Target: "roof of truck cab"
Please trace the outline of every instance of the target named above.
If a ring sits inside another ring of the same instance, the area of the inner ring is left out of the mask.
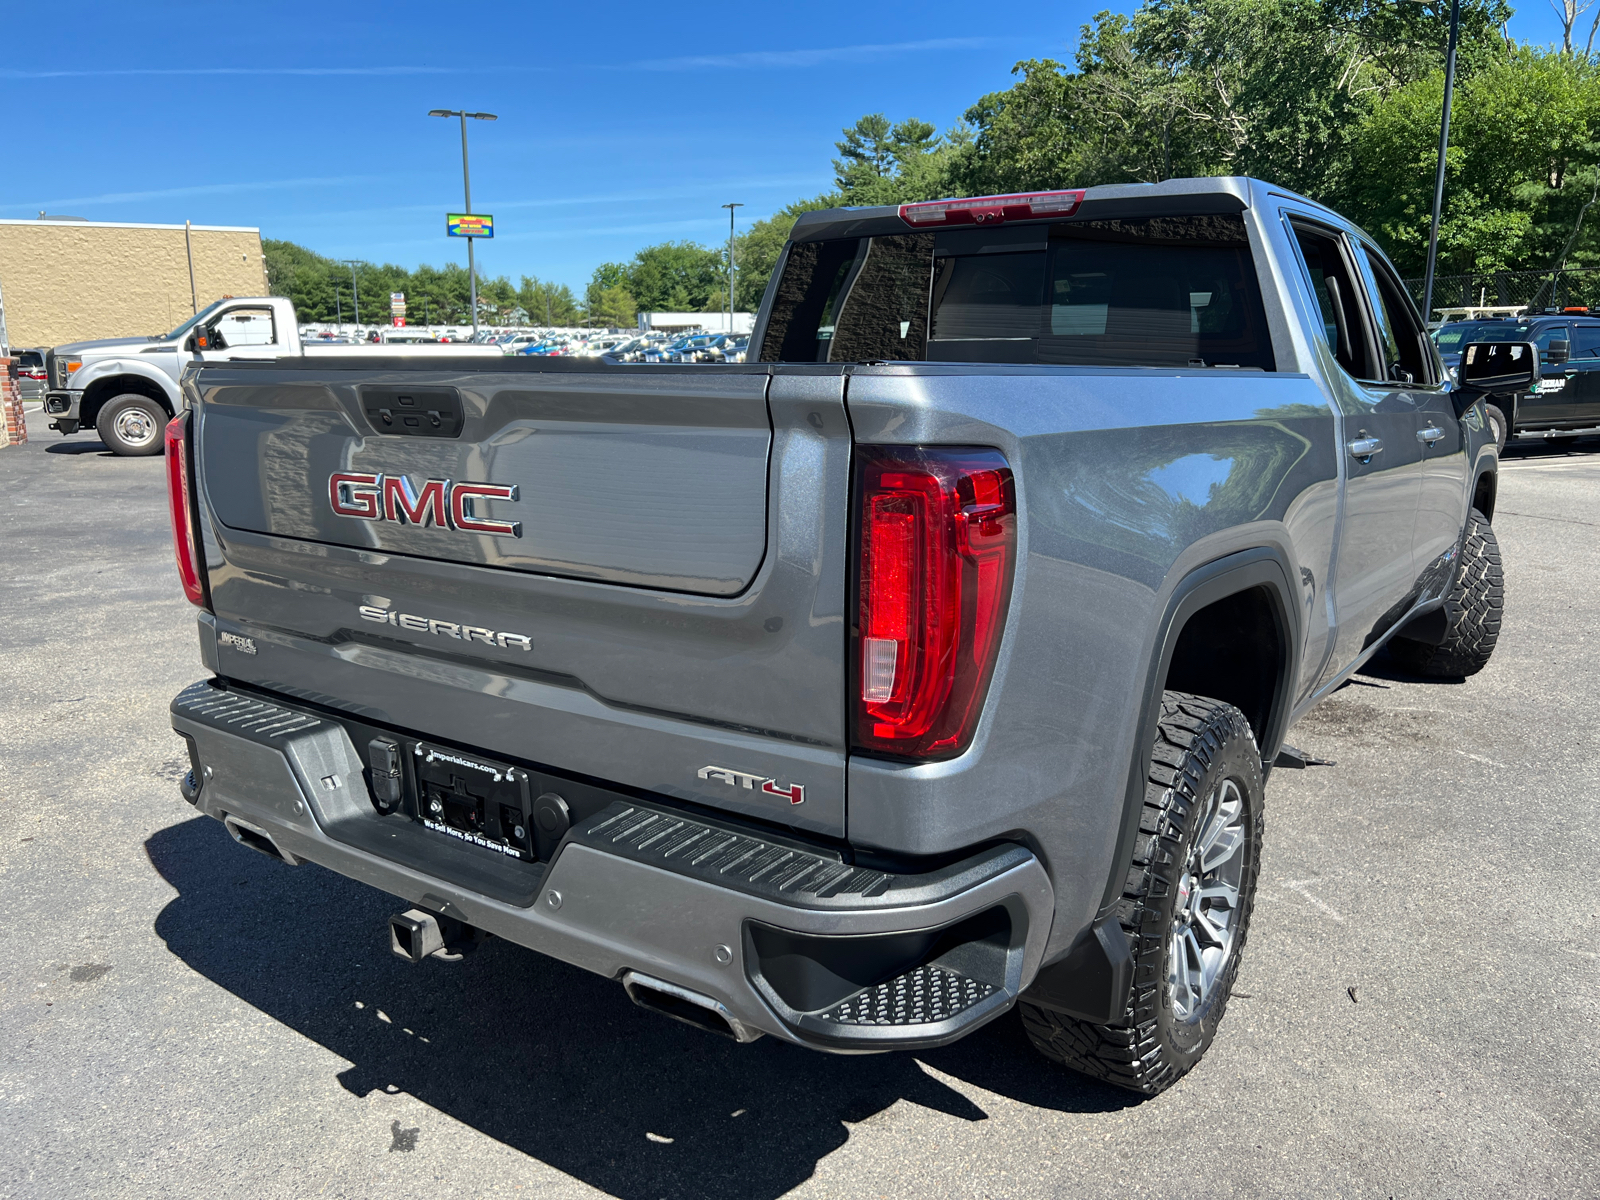
[[[1118,184],[1084,188],[1084,199],[1069,216],[1054,215],[1033,219],[1042,224],[1110,216],[1129,217],[1171,215],[1195,215],[1198,211],[1237,212],[1252,205],[1252,197],[1262,192],[1335,215],[1322,204],[1288,190],[1245,176],[1169,179],[1156,184]],[[910,227],[900,218],[898,205],[848,207],[810,212],[800,216],[792,230],[791,241],[812,241],[843,237],[860,237],[904,232]]]

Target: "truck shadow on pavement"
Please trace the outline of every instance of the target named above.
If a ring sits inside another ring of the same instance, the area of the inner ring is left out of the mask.
[[[744,1047],[634,1007],[617,984],[502,941],[492,941],[461,963],[411,966],[388,952],[386,919],[402,902],[314,865],[291,868],[235,845],[217,822],[200,816],[159,831],[145,843],[151,863],[178,894],[158,916],[154,930],[182,962],[257,1009],[354,1064],[338,1078],[357,1097],[376,1090],[401,1092],[571,1176],[626,1200],[689,1196],[750,1200],[781,1195],[811,1177],[818,1161],[847,1142],[851,1129],[904,1099],[966,1121],[985,1121],[989,1113],[921,1066],[1027,1105],[1067,1112],[1107,1112],[1127,1107],[1138,1098],[1049,1065],[1032,1050],[1013,1015],[1002,1018],[953,1046],[930,1052],[844,1057],[820,1054],[766,1038]],[[390,1138],[388,1123],[376,1122],[373,1138]]]
[[[92,440],[63,441],[52,443],[44,448],[47,454],[73,455],[96,454],[108,457],[115,457],[108,447],[96,438]]]

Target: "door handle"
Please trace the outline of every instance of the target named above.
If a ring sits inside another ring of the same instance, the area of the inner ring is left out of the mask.
[[[1382,448],[1382,440],[1376,437],[1364,436],[1348,442],[1348,450],[1352,456],[1364,464],[1369,462],[1374,454],[1381,452]]]
[[[1431,448],[1433,444],[1444,436],[1444,429],[1435,425],[1417,431],[1417,437]]]

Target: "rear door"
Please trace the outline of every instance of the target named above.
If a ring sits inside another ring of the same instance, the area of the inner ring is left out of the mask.
[[[549,371],[540,359],[493,359],[472,368],[390,359],[379,369],[331,360],[286,360],[274,366],[207,368],[198,407],[200,471],[221,559],[210,575],[219,628],[253,636],[257,655],[220,648],[222,673],[338,705],[436,739],[823,832],[843,833],[843,604],[849,436],[839,375],[771,378],[766,368],[606,368]]]
[[[1364,300],[1365,285],[1351,242],[1339,231],[1296,217],[1291,223],[1311,288],[1322,314],[1324,338],[1337,364],[1330,384],[1343,415],[1345,491],[1334,583],[1337,630],[1334,653],[1325,669],[1325,679],[1343,669],[1402,615],[1414,592],[1413,534],[1420,501],[1423,446],[1418,437],[1418,401],[1410,388],[1390,382]]]
[[[1430,350],[1421,321],[1397,276],[1376,249],[1361,243],[1360,257],[1380,353],[1390,381],[1383,386],[1405,395],[1416,412],[1415,436],[1423,449],[1417,520],[1412,540],[1415,571],[1418,577],[1416,600],[1435,596],[1450,582],[1465,513],[1469,468],[1463,428],[1451,393],[1445,389],[1435,356]]]

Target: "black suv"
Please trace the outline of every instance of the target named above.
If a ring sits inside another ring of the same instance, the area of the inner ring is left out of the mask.
[[[1508,437],[1567,437],[1600,431],[1600,318],[1587,309],[1552,314],[1455,322],[1443,325],[1431,335],[1453,376],[1459,367],[1462,346],[1474,342],[1519,341],[1533,342],[1540,351],[1543,381],[1530,391],[1493,396],[1485,410],[1502,449]]]

